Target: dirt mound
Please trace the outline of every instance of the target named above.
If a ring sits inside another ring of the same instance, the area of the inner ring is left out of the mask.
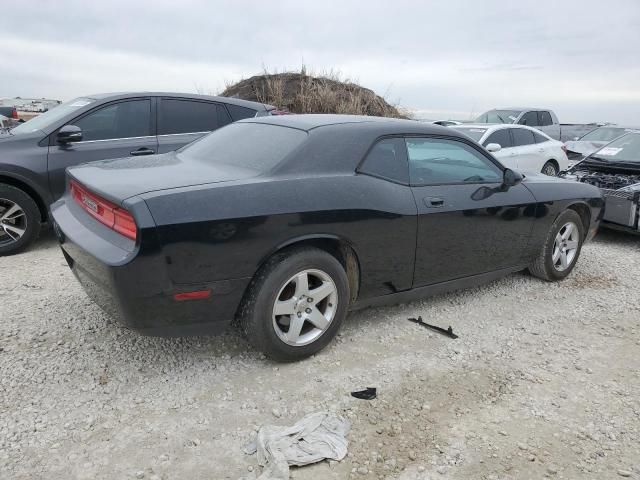
[[[334,75],[322,76],[313,76],[306,73],[304,69],[300,72],[276,73],[272,74],[268,73],[254,76],[227,87],[221,95],[229,97],[233,97],[270,104],[293,113],[323,113],[354,114],[403,118],[407,118],[407,115],[370,90],[348,81],[342,81]]]

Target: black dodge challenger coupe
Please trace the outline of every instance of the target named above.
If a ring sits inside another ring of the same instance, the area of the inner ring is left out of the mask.
[[[163,155],[102,161],[69,168],[67,193],[51,208],[63,254],[75,275],[96,303],[128,326],[147,334],[170,335],[216,333],[236,319],[251,343],[276,360],[300,359],[321,350],[333,338],[350,309],[398,302],[486,282],[522,269],[548,281],[564,279],[576,264],[583,242],[595,235],[603,210],[603,199],[597,187],[542,175],[525,177],[501,165],[491,154],[462,134],[447,128],[406,120],[334,115],[296,115],[247,119],[222,128],[181,149]]]

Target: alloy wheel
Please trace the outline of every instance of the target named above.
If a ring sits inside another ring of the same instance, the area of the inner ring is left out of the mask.
[[[7,199],[0,198],[0,246],[7,245],[19,241],[25,233],[27,228],[27,216],[23,209],[16,203]]]
[[[576,257],[579,246],[579,237],[580,233],[578,227],[572,222],[568,222],[559,230],[555,238],[553,247],[552,260],[555,269],[560,272],[564,271],[571,266]]]
[[[321,270],[313,269],[307,269],[296,274],[286,281],[276,297],[272,312],[274,330],[280,339],[285,343],[292,346],[304,346],[316,341],[329,327],[335,316],[338,299],[338,294],[336,286],[330,276]]]

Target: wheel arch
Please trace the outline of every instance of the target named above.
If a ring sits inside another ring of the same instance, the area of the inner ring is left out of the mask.
[[[41,194],[39,193],[37,189],[22,179],[4,173],[0,173],[0,182],[22,190],[32,198],[36,204],[40,212],[41,220],[43,223],[48,221],[48,210],[47,205]]]
[[[268,254],[263,257],[258,266],[256,272],[260,270],[267,261],[274,255],[293,248],[297,248],[306,246],[317,248],[326,252],[333,256],[341,263],[347,274],[351,296],[350,301],[353,302],[357,299],[360,286],[360,262],[356,250],[350,242],[336,235],[330,234],[311,234],[290,239],[271,250]]]
[[[581,218],[584,229],[585,238],[588,234],[591,223],[591,211],[590,207],[586,204],[581,202],[577,202],[567,206],[567,209],[575,211]]]

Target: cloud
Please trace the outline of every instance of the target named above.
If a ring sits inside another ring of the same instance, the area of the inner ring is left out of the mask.
[[[264,66],[278,70],[298,68],[303,62],[318,71],[333,69],[407,107],[456,114],[512,104],[541,105],[555,109],[563,121],[600,120],[640,123],[635,112],[640,110],[640,66],[635,59],[640,48],[640,3],[635,0],[610,0],[607,9],[617,15],[603,15],[602,5],[581,1],[508,2],[493,0],[474,2],[455,0],[444,2],[381,1],[326,0],[322,4],[289,0],[275,2],[186,0],[177,4],[169,0],[90,2],[75,0],[52,2],[15,2],[4,12],[0,59],[3,70],[0,96],[44,96],[65,99],[90,93],[121,90],[220,91],[226,82],[259,73]]]

